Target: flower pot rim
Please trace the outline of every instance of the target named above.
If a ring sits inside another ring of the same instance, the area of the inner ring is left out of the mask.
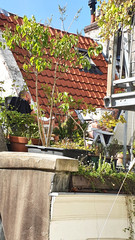
[[[10,135],[9,138],[11,142],[17,142],[26,143],[27,145],[28,141],[28,138],[27,137],[23,137],[19,136]]]

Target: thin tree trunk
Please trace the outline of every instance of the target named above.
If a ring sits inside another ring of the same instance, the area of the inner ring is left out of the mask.
[[[39,104],[38,93],[38,75],[37,71],[35,71],[36,81],[36,96],[37,110],[37,119],[39,131],[40,136],[42,143],[43,146],[47,145],[46,144],[45,138],[45,134],[43,126],[43,122],[41,117],[41,113]]]
[[[54,82],[52,90],[51,102],[50,115],[49,125],[47,139],[47,146],[50,146],[50,142],[52,129],[52,122],[53,112],[54,98],[55,89],[56,83],[57,78],[56,77],[57,70],[58,62],[56,62],[54,76]]]
[[[85,133],[85,129],[84,131],[83,129],[79,123],[69,114],[67,115],[74,121],[76,125],[78,125],[81,130],[82,130],[84,143],[84,147],[86,147]]]

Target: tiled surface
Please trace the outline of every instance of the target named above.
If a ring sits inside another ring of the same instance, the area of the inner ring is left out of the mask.
[[[102,73],[103,74],[92,73],[86,72],[79,68],[73,69],[75,68],[70,67],[68,72],[62,73],[58,73],[59,77],[56,84],[60,92],[68,91],[75,99],[83,98],[85,103],[86,102],[93,105],[99,107],[104,107],[103,99],[106,93],[107,77],[107,64],[103,56],[101,54],[97,57],[92,58],[93,61]],[[35,77],[33,73],[28,75],[23,69],[23,64],[25,60],[24,56],[29,57],[26,51],[18,47],[16,47],[15,51],[12,51],[24,78],[27,82],[29,89],[34,100],[35,100]],[[47,83],[52,87],[54,73],[53,69],[47,69],[39,75],[39,85],[38,83],[39,91],[39,101],[42,107],[47,110],[47,100],[44,93],[42,89],[42,85]],[[4,24],[8,24],[8,26],[14,29],[16,24],[22,22],[22,18],[18,17],[17,21],[14,19],[14,15],[10,13],[10,17],[7,17],[0,13],[0,29],[4,30]],[[79,36],[79,48],[87,49],[92,41],[89,37]],[[50,31],[53,37],[54,37],[56,33],[60,32],[60,30],[54,29],[50,27]],[[52,57],[53,61],[56,60]]]

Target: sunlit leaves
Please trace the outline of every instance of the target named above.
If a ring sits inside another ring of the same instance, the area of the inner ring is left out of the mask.
[[[117,119],[111,114],[107,112],[105,112],[101,119],[99,123],[101,128],[102,127],[103,127],[109,130],[109,131],[113,131],[113,128],[119,123],[126,123],[126,121],[123,115],[122,116],[121,114],[119,119]]]
[[[94,56],[98,56],[101,52],[102,53],[103,48],[101,44],[98,45],[94,44],[90,46],[88,50],[88,56],[91,57],[94,55]]]
[[[3,33],[3,36],[6,41],[7,46],[11,49],[15,49],[16,45],[26,50],[25,56],[29,62],[25,62],[24,67],[25,71],[27,71],[31,68],[35,69],[37,72],[41,72],[47,68],[51,68],[52,66],[51,58],[47,56],[54,56],[57,63],[57,70],[62,72],[67,71],[71,65],[74,67],[78,65],[82,65],[84,69],[85,68],[90,69],[90,62],[86,57],[81,55],[78,51],[78,36],[71,34],[62,33],[56,34],[55,38],[52,37],[50,33],[49,28],[44,26],[39,23],[37,23],[35,17],[33,16],[29,19],[24,15],[22,25],[17,24],[14,32],[7,27]],[[98,46],[94,45],[89,47],[88,53],[89,57],[98,55],[102,50],[101,44]],[[29,60],[27,57],[28,52],[29,54]]]
[[[100,27],[100,34],[104,40],[109,39],[113,34],[117,32],[120,27],[126,27],[130,28],[133,15],[135,12],[135,1],[133,0],[117,0],[119,1],[113,0],[109,0],[106,2],[107,1],[102,1],[101,4],[100,9],[101,7],[101,14],[98,19],[98,24]]]
[[[45,57],[46,55],[46,48],[48,48],[49,43],[48,38],[49,40],[50,34],[49,30],[46,26],[46,28],[42,25],[36,22],[36,20],[34,16],[33,15],[31,19],[29,19],[25,16],[24,16],[22,25],[17,24],[14,32],[12,32],[7,26],[3,33],[3,37],[5,38],[7,45],[9,48],[14,49],[16,45],[17,46],[27,50],[29,54],[30,58],[30,63],[28,64],[25,63],[24,66],[25,70],[28,70],[29,67],[34,67],[38,72],[43,71],[46,67],[46,66],[50,64],[49,59]]]

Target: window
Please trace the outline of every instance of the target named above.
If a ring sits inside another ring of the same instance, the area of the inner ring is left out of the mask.
[[[102,75],[103,74],[96,65],[90,57],[89,57],[86,49],[77,49],[79,50],[79,54],[80,53],[86,57],[89,61],[91,65],[91,68],[88,70],[87,68],[81,69],[79,70],[82,71],[89,72],[90,73]]]

